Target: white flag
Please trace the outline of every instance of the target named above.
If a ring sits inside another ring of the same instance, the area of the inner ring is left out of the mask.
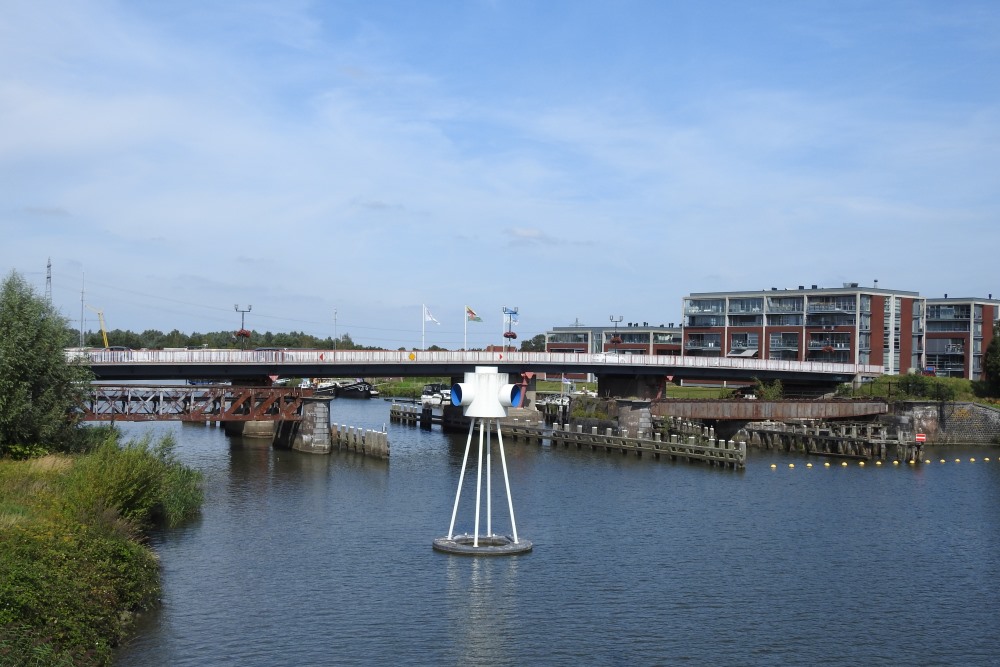
[[[434,317],[426,306],[424,306],[425,321],[433,322],[437,324],[441,324]]]

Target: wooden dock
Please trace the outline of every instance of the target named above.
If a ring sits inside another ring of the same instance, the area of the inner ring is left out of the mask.
[[[660,433],[631,435],[625,430],[604,429],[600,434],[595,426],[585,432],[583,427],[556,423],[550,428],[542,421],[532,421],[515,418],[501,421],[502,434],[515,440],[540,443],[547,441],[554,447],[562,446],[566,449],[572,445],[579,449],[588,447],[595,451],[602,449],[608,452],[633,453],[637,456],[647,455],[655,459],[666,457],[670,460],[702,461],[714,465],[743,469],[746,464],[746,444],[741,442],[716,440],[712,431],[691,424],[685,433],[673,433],[665,439]],[[442,416],[434,414],[430,409],[417,406],[393,404],[390,408],[390,421],[429,428],[431,424],[442,424]],[[704,432],[709,436],[696,435]]]
[[[419,404],[415,405],[393,403],[390,407],[390,421],[393,422],[411,425],[418,425],[422,428],[429,428],[434,424],[443,424],[443,415],[434,413],[431,407],[423,406]]]
[[[763,422],[749,425],[746,429],[752,445],[765,449],[802,452],[809,455],[858,460],[885,460],[892,456],[897,460],[908,461],[920,461],[923,455],[921,443],[907,441],[906,434],[890,434],[888,427],[877,423],[846,423],[826,422],[812,425]]]
[[[602,434],[593,426],[587,433],[582,426],[573,427],[567,424],[554,424],[551,429],[539,425],[516,421],[502,423],[503,431],[514,439],[540,443],[547,439],[553,447],[562,446],[566,449],[574,445],[578,450],[588,446],[592,451],[603,450],[607,452],[634,453],[638,456],[649,455],[655,459],[665,457],[672,461],[682,459],[737,469],[745,469],[747,454],[746,442],[716,440],[712,438],[700,441],[693,435],[685,437],[672,433],[665,441],[658,432],[649,437],[631,437],[625,429],[616,433],[610,428],[606,428]]]

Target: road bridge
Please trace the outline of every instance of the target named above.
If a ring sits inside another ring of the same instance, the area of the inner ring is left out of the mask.
[[[220,380],[267,384],[276,377],[346,377],[461,376],[479,366],[496,366],[501,373],[595,374],[599,381],[626,390],[613,393],[654,397],[648,387],[662,386],[665,381],[693,380],[715,382],[744,382],[780,380],[783,384],[832,387],[838,384],[856,382],[882,374],[882,366],[871,365],[788,361],[741,358],[533,352],[314,350],[295,349],[273,350],[198,349],[194,350],[114,350],[74,348],[66,351],[68,358],[81,360],[91,367],[97,379],[102,381],[159,380]]]

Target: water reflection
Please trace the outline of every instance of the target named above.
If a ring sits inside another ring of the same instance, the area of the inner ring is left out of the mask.
[[[527,555],[504,557],[477,557],[450,555],[441,555],[445,561],[447,588],[446,600],[450,623],[449,631],[458,661],[463,664],[508,664],[516,661],[518,640],[514,619],[519,609],[519,587],[518,582],[520,563]]]

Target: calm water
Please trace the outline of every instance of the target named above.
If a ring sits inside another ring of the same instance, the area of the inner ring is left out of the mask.
[[[466,437],[389,424],[392,461],[383,463],[351,454],[307,455],[231,441],[218,429],[177,424],[129,425],[128,433],[175,432],[182,459],[206,473],[207,499],[199,521],[155,538],[164,571],[163,607],[144,619],[139,635],[118,657],[120,666],[473,664],[478,665],[1000,665],[1000,463],[997,449],[947,450],[948,462],[912,467],[805,467],[806,459],[753,451],[745,472],[506,442],[518,531],[535,545],[533,553],[509,558],[472,558],[436,553],[430,543],[447,532]],[[388,402],[334,400],[333,421],[374,428],[388,422]],[[503,497],[498,495],[493,518],[497,532],[510,532]],[[472,508],[460,506],[458,531],[471,530]]]

